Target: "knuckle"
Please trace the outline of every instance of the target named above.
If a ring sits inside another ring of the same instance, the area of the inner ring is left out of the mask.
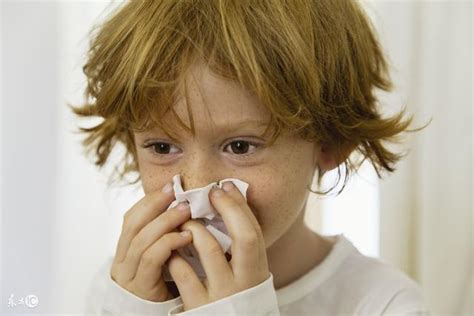
[[[160,238],[161,242],[162,242],[167,245],[171,245],[174,241],[175,240],[174,235],[173,233],[168,233],[166,234],[165,234]]]
[[[125,235],[130,235],[134,234],[137,230],[136,224],[135,224],[130,216],[128,217],[126,217],[124,216],[122,228],[122,233],[127,234]]]
[[[170,209],[170,210],[166,211],[161,215],[159,217],[160,224],[166,232],[171,230],[180,224],[182,224],[186,219],[186,217],[183,217],[180,213]]]
[[[123,214],[123,221],[126,222],[129,218],[131,213],[131,209],[129,210]]]
[[[142,237],[138,234],[132,239],[130,247],[132,249],[135,251],[140,252],[146,248],[145,242]]]
[[[168,253],[172,252],[170,251],[176,247],[174,247],[175,245],[177,240],[176,235],[178,233],[174,232],[169,233],[165,234],[158,240],[159,245],[160,244],[159,248],[161,249],[165,249]]]
[[[155,256],[149,251],[146,251],[142,254],[140,262],[145,266],[153,266],[155,265],[157,261]]]
[[[173,272],[173,278],[174,278],[178,280],[190,280],[192,276],[187,270],[181,269],[173,269],[172,274]]]
[[[239,242],[243,248],[248,249],[252,249],[258,245],[258,241],[259,241],[258,237],[256,233],[246,233],[239,236]]]
[[[127,215],[127,213],[123,215],[122,222],[122,231],[125,231],[126,229],[129,225],[130,219],[130,215]]]
[[[117,281],[118,271],[118,269],[116,265],[112,265],[110,272],[110,277],[111,275],[112,280]]]
[[[133,216],[132,217],[133,213],[133,208],[130,209],[126,212],[124,213],[122,217],[123,221],[123,225],[125,226],[129,226],[127,225],[130,224],[131,220]]]
[[[223,253],[223,251],[220,245],[216,242],[211,242],[209,246],[207,247],[207,251],[209,255],[214,256],[212,255],[217,255]]]
[[[182,217],[183,217],[182,214],[175,209],[171,209],[166,211],[159,217],[162,224],[168,227],[173,226],[179,223]]]
[[[181,224],[180,227],[181,229],[188,230],[199,229],[201,224],[202,225],[203,225],[202,223],[195,219],[190,219]]]
[[[121,273],[120,272],[119,266],[114,264],[111,268],[109,272],[109,274],[112,280],[116,283],[120,285],[124,284],[124,279]]]
[[[114,262],[111,266],[110,271],[111,274],[116,275],[119,269],[118,264]]]

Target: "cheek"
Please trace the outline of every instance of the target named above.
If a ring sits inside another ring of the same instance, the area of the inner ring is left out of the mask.
[[[301,191],[298,187],[292,186],[288,186],[283,175],[280,177],[273,177],[264,184],[256,186],[253,182],[247,193],[248,203],[255,215],[260,225],[263,234],[267,243],[271,243],[283,233],[293,222],[301,209]]]
[[[157,168],[156,166],[149,164],[139,164],[139,170],[141,182],[142,187],[145,194],[159,190],[168,182],[172,181],[172,176],[173,178],[174,173],[169,171],[168,172],[163,168]]]
[[[306,185],[310,183],[312,174],[311,163],[308,159],[308,156],[303,155],[298,159],[286,159],[286,162],[273,167],[260,174],[256,182],[251,182],[247,194],[249,205],[253,211],[260,225],[268,247],[277,239],[291,226],[303,209],[307,194]]]
[[[159,178],[156,174],[147,168],[142,165],[139,168],[141,183],[144,193],[147,194],[150,192],[157,191],[160,186],[164,185],[164,181]]]

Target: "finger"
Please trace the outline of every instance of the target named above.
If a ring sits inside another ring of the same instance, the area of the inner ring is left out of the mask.
[[[123,273],[130,277],[134,275],[146,250],[156,241],[166,234],[170,232],[189,219],[191,216],[188,203],[179,203],[181,204],[161,214],[142,229],[131,241],[125,258],[122,262],[123,266]]]
[[[235,279],[243,276],[248,275],[248,271],[252,271],[262,263],[262,259],[264,255],[265,248],[263,239],[258,229],[257,231],[244,210],[248,204],[239,204],[226,192],[217,188],[211,191],[211,201],[216,210],[221,216],[227,228],[232,239],[232,259],[230,262]],[[217,195],[213,193],[221,192]]]
[[[123,218],[122,230],[116,249],[116,254],[114,260],[114,262],[118,263],[123,261],[125,257],[131,241],[136,234],[147,224],[167,209],[169,205],[174,199],[174,193],[171,186],[171,191],[166,192],[160,191],[153,191],[146,195],[135,204],[133,205],[131,209],[126,212]]]
[[[233,278],[233,274],[230,266],[219,243],[216,239],[206,228],[203,224],[196,220],[190,220],[181,225],[181,229],[192,231],[193,237],[193,245],[197,252],[201,263],[206,274],[207,279],[210,285],[216,288],[221,288],[228,285]]]
[[[228,193],[228,195],[232,197],[238,204],[242,206],[242,209],[244,212],[248,217],[256,230],[257,231],[261,233],[261,228],[255,215],[248,205],[247,199],[242,194],[234,184],[230,181],[226,181],[225,183],[224,181],[223,187],[224,191]]]
[[[168,269],[180,293],[181,298],[184,304],[185,311],[207,303],[207,291],[202,283],[189,263],[176,252],[174,250],[168,262]]]
[[[166,234],[146,250],[141,257],[141,258],[134,280],[144,288],[151,289],[159,282],[157,281],[161,279],[162,267],[170,257],[173,250],[186,246],[192,242],[192,235],[188,234],[185,236],[178,232],[172,232]]]

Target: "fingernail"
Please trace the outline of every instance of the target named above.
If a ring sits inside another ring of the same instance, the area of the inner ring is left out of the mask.
[[[232,190],[234,185],[233,184],[232,182],[225,182],[223,185],[223,190],[227,192],[231,191]]]
[[[167,193],[171,192],[172,190],[172,185],[170,182],[168,183],[162,188],[162,192]]]
[[[184,202],[181,202],[177,207],[178,210],[185,211],[189,209],[189,207],[188,203]]]
[[[223,192],[220,188],[216,187],[214,187],[211,193],[213,196],[218,197],[222,196]]]

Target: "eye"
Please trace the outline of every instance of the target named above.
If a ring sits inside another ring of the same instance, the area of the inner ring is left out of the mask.
[[[250,155],[254,153],[257,148],[261,147],[262,145],[255,143],[243,140],[235,140],[226,145],[224,148],[230,147],[232,152],[231,153],[238,156],[245,157]],[[144,144],[142,147],[147,149],[154,155],[165,157],[167,155],[173,154],[179,152],[179,150],[171,151],[174,145],[164,142],[152,142],[154,143]],[[250,151],[249,151],[253,146],[255,149]]]
[[[173,145],[163,142],[153,142],[155,143],[146,144],[142,147],[146,148],[150,148],[149,149],[153,154],[158,155],[166,155],[172,153],[177,153],[175,152],[170,152],[170,149]]]
[[[237,140],[228,144],[225,148],[229,147],[229,144],[233,153],[240,156],[246,156],[251,154],[255,151],[248,152],[250,146],[252,146],[256,148],[260,147],[262,145],[242,140]]]

